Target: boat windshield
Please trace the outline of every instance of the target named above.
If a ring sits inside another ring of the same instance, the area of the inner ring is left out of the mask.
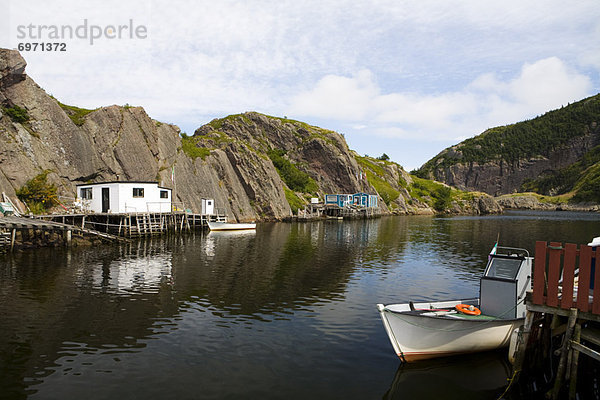
[[[522,261],[521,259],[507,258],[500,258],[492,257],[485,276],[495,278],[508,279],[515,280]]]

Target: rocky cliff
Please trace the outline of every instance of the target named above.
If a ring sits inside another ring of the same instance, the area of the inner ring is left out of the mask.
[[[62,104],[39,87],[25,72],[26,63],[17,51],[0,49],[0,189],[14,200],[16,191],[30,179],[46,171],[48,180],[57,186],[61,202],[67,204],[75,198],[75,184],[119,180],[158,181],[174,190],[174,201],[181,207],[200,213],[202,198],[213,198],[219,211],[238,221],[284,219],[309,202],[311,197],[322,197],[328,193],[350,193],[363,192],[379,195],[379,213],[415,214],[433,213],[432,196],[413,190],[411,177],[397,164],[359,156],[349,149],[342,135],[298,121],[249,112],[214,120],[196,130],[193,136],[182,134],[177,126],[152,120],[141,107],[111,106],[88,110]]]
[[[478,136],[464,141],[443,151],[418,170],[418,175],[424,178],[434,179],[464,190],[475,190],[497,195],[522,191],[528,181],[537,179],[542,176],[553,176],[580,160],[600,143],[600,94],[557,110],[552,111],[532,120],[502,127],[492,128]],[[554,194],[560,191],[556,188],[549,187],[545,194]]]
[[[199,212],[201,198],[214,198],[219,210],[238,220],[285,218],[292,213],[288,198],[295,196],[301,204],[307,202],[306,196],[321,196],[325,193],[352,193],[362,191],[375,194],[374,188],[368,182],[358,179],[362,172],[342,137],[338,134],[298,122],[251,113],[216,120],[198,129],[194,137],[182,137],[178,127],[151,119],[141,107],[112,106],[89,110],[66,106],[44,92],[25,72],[26,61],[15,51],[0,49],[0,189],[14,199],[16,190],[42,171],[49,171],[48,180],[57,185],[62,201],[66,203],[75,196],[75,185],[79,183],[119,180],[155,180],[175,189],[175,200],[184,207]],[[317,184],[312,193],[295,193],[287,187],[267,153],[273,149],[283,150],[285,158],[298,170],[308,174]],[[382,201],[380,212],[387,213],[387,208]],[[171,173],[174,168],[175,181],[171,183]]]

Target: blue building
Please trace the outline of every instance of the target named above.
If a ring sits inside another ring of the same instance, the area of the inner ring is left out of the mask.
[[[340,207],[340,208],[354,206],[354,207],[369,208],[377,208],[378,204],[376,195],[369,195],[369,194],[360,192],[355,194],[329,194],[325,195],[325,205],[336,205]]]
[[[325,204],[328,205],[336,205],[340,207],[346,207],[350,205],[352,203],[353,199],[351,194],[328,194],[326,195],[325,196]]]

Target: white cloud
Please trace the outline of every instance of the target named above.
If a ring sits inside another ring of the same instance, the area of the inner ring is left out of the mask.
[[[352,77],[329,75],[322,78],[313,89],[299,94],[294,97],[290,110],[292,114],[308,115],[318,117],[352,120],[364,120],[370,113],[370,109],[374,100],[379,97],[379,89],[374,82],[372,72],[363,69]]]
[[[478,134],[488,127],[516,122],[532,117],[590,95],[592,87],[590,78],[569,68],[558,58],[552,57],[523,65],[518,76],[503,81],[492,73],[479,76],[461,90],[434,95],[400,92],[383,94],[372,73],[364,70],[351,77],[328,75],[317,82],[314,88],[297,95],[291,100],[291,113],[302,116],[346,120],[368,124],[374,127],[374,133],[389,137],[427,137],[433,140],[446,140]]]
[[[322,122],[324,127],[360,137],[376,134],[390,138],[390,148],[394,138],[415,137],[428,141],[471,136],[488,127],[518,121],[581,98],[600,89],[600,10],[596,0],[581,0],[566,7],[563,0],[523,0],[446,2],[439,0],[380,0],[373,2],[318,0],[189,1],[183,0],[110,0],[81,3],[74,0],[40,1],[0,0],[6,13],[0,14],[0,47],[16,47],[15,28],[17,24],[80,24],[85,17],[97,24],[123,23],[131,19],[148,27],[148,39],[141,41],[113,41],[90,45],[80,41],[69,41],[66,54],[24,53],[30,74],[43,88],[65,102],[85,107],[127,103],[144,106],[152,117],[178,124],[189,133],[212,117],[252,110]]]

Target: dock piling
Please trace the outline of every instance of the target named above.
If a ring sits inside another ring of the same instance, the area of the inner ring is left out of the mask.
[[[527,293],[525,301],[527,310],[526,318],[518,351],[513,368],[513,376],[527,379],[535,385],[542,380],[545,387],[546,397],[551,399],[566,398],[574,399],[597,387],[598,381],[596,377],[591,380],[597,370],[596,366],[589,370],[589,362],[600,361],[600,328],[600,297],[596,292],[598,287],[591,283],[591,272],[594,266],[598,267],[600,260],[600,250],[584,245],[537,242],[533,273],[533,290]],[[536,320],[530,325],[532,313],[545,316]],[[586,355],[589,359],[581,360],[580,354]],[[562,342],[558,342],[562,335]]]
[[[560,352],[560,359],[557,371],[557,373],[553,388],[549,397],[553,400],[558,399],[560,390],[564,379],[565,379],[565,370],[567,366],[567,361],[571,345],[571,339],[577,319],[577,308],[570,308],[567,326]]]

